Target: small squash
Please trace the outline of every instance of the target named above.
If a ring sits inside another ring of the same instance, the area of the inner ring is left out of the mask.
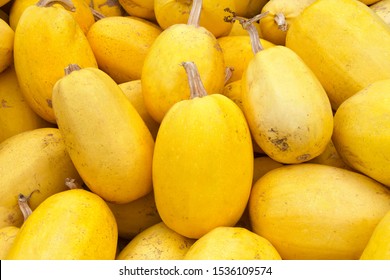
[[[58,193],[49,197],[41,204],[37,207],[23,224],[8,253],[6,259],[11,260],[21,259],[30,260],[114,260],[115,258],[118,235],[115,218],[104,200],[97,195],[83,189],[73,189]]]

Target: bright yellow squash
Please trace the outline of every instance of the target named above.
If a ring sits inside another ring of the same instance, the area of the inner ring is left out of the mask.
[[[147,127],[136,110],[113,79],[100,69],[92,68],[85,68],[81,69],[75,65],[71,65],[65,69],[67,74],[54,85],[53,92],[53,106],[58,126],[64,137],[65,144],[71,158],[88,188],[110,202],[117,203],[127,203],[148,194],[152,189],[152,160],[154,141]]]
[[[123,9],[127,12],[127,14],[140,18],[155,22],[156,20],[154,10],[154,0],[118,0],[118,2]]]
[[[100,69],[104,71],[108,74],[118,83],[122,83],[141,78],[141,73],[145,58],[152,44],[161,32],[161,28],[154,24],[145,20],[132,16],[113,16],[101,19],[92,25],[87,35],[87,39],[93,51]]]
[[[192,1],[184,0],[154,0],[154,10],[157,22],[164,29],[176,24],[185,24],[188,20],[190,16],[190,12],[195,2],[202,2],[202,13],[200,17],[200,25],[208,30],[216,37],[224,36],[228,34],[233,26],[229,23],[224,21],[224,17],[229,14],[224,10],[227,8],[234,11],[235,9],[235,0],[190,0]]]
[[[4,260],[6,257],[15,239],[17,234],[19,231],[19,227],[11,226],[5,226],[7,227],[2,227],[0,230],[0,260]]]
[[[361,256],[360,255],[360,260],[390,260],[390,211],[388,211],[384,217],[383,217],[375,228],[373,233],[370,238]]]
[[[24,131],[44,127],[54,126],[40,117],[34,112],[26,102],[19,85],[13,65],[6,70],[0,74],[0,98],[1,102],[0,107],[0,142],[12,136]]]
[[[51,196],[36,208],[23,224],[10,249],[6,259],[47,260],[113,260],[115,257],[118,237],[117,232],[117,227],[114,216],[102,198],[91,192],[81,189],[74,189],[61,192]]]
[[[13,59],[14,39],[14,32],[8,24],[2,19],[0,19],[0,73],[1,73],[13,63]]]
[[[332,139],[338,153],[341,157],[349,166],[390,187],[390,160],[388,156],[390,152],[390,99],[389,95],[390,89],[390,79],[387,79],[373,83],[346,100],[338,109],[334,117],[334,129]]]
[[[298,0],[294,1],[288,0],[269,0],[263,7],[261,13],[268,12],[268,14],[264,18],[260,20],[260,26],[262,37],[263,38],[275,44],[280,45],[285,45],[285,42],[287,31],[294,20],[302,11],[316,0]]]
[[[64,75],[64,68],[71,63],[76,63],[83,67],[98,67],[94,55],[85,35],[73,17],[63,7],[43,7],[34,5],[27,8],[23,13],[18,23],[18,27],[15,32],[14,51],[14,58],[15,70],[19,81],[20,87],[28,103],[36,113],[49,122],[55,123],[55,118],[52,106],[52,89],[56,81]]]
[[[188,250],[184,257],[185,260],[282,260],[278,252],[270,242],[264,238],[244,228],[238,227],[217,227],[198,239]]]
[[[232,75],[227,82],[228,83],[236,81],[242,78],[243,73],[254,56],[252,49],[250,37],[248,35],[234,36],[224,36],[217,39],[219,44],[222,49],[223,54],[226,67],[232,67],[233,69]],[[275,45],[268,41],[261,39],[260,38],[260,42],[265,50]],[[248,33],[247,31],[244,32]]]
[[[129,240],[133,238],[142,231],[151,226],[160,222],[161,222],[161,219],[156,208],[154,196],[154,192],[150,192],[150,193],[136,200],[123,204],[118,204],[107,202],[108,205],[115,216],[118,227],[118,233],[119,237]]]
[[[309,259],[313,260],[326,259],[358,259],[362,253],[374,229],[381,219],[390,209],[390,190],[376,181],[362,174],[331,166],[307,163],[292,165],[287,165],[270,171],[260,178],[253,187],[249,202],[249,213],[253,231],[270,241],[275,247],[283,259]]]
[[[222,51],[215,37],[211,32],[199,25],[199,17],[201,13],[201,3],[196,0],[193,5],[191,11],[193,15],[187,24],[174,24],[170,28],[166,29],[156,38],[145,59],[142,71],[141,78],[142,89],[146,108],[155,121],[160,123],[171,106],[179,101],[188,99],[190,95],[186,74],[181,64],[184,61],[193,61],[197,66],[207,92],[213,93],[222,91],[225,81],[225,65]]]
[[[89,29],[95,21],[94,16],[89,6],[85,0],[14,0],[13,6],[11,6],[9,18],[11,28],[15,31],[21,16],[27,7],[35,5],[40,6],[53,6],[58,8],[62,8],[70,14],[77,22],[84,33],[86,35]]]
[[[195,240],[186,237],[181,235],[169,228],[162,222],[161,222],[145,229],[132,239],[121,251],[117,256],[117,260],[179,260],[183,259],[185,254],[188,250]]]
[[[198,238],[217,226],[232,226],[238,221],[246,206],[252,182],[253,168],[253,152],[250,132],[243,114],[239,107],[228,98],[220,94],[206,94],[198,77],[190,83],[193,94],[191,99],[178,102],[170,109],[161,124],[157,135],[153,161],[153,180],[156,205],[161,218],[166,225],[180,234],[190,238]],[[193,64],[188,62],[185,67],[192,69]],[[193,77],[191,72],[188,77]],[[198,91],[194,88],[203,89]]]
[[[118,0],[82,0],[88,4],[95,16],[97,14],[97,18],[100,19],[102,14],[104,18],[105,17],[116,16],[121,16],[125,15],[125,13],[123,9]]]
[[[160,124],[155,121],[150,115],[146,108],[143,95],[142,89],[141,80],[135,80],[119,84],[119,86],[140,115],[143,120],[149,129],[152,135],[155,141],[157,135],[158,129]]]
[[[69,177],[78,180],[80,178],[67,152],[63,138],[58,128],[40,128],[20,133],[5,140],[0,145],[0,176],[1,180],[0,197],[0,228],[6,226],[20,226],[23,222],[23,217],[18,204],[18,197],[20,193],[26,196],[31,196],[29,202],[30,207],[34,210],[39,204],[53,194],[66,190],[65,179]]]
[[[286,37],[286,46],[298,54],[316,75],[326,90],[334,110],[336,110],[344,100],[375,81],[390,78],[390,27],[364,4],[355,0],[318,0],[303,11],[290,27]],[[323,23],[326,18],[326,24]]]

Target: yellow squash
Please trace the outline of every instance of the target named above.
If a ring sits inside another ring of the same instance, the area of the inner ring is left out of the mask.
[[[308,259],[312,260],[327,259],[358,259],[362,253],[374,229],[381,219],[390,209],[390,191],[386,187],[374,180],[362,174],[331,166],[308,163],[287,165],[270,171],[259,179],[253,187],[249,202],[249,213],[252,226],[254,232],[269,240],[275,247],[283,259]]]
[[[118,236],[117,233],[117,227],[114,216],[102,198],[91,192],[81,189],[74,189],[61,192],[51,196],[36,208],[24,223],[21,228],[12,245],[6,258],[10,260],[20,259],[31,260],[111,260],[115,259],[116,249]]]
[[[250,36],[246,35],[242,35],[240,36],[224,36],[217,39],[220,46],[222,50],[226,67],[232,67],[233,69],[232,75],[227,83],[233,82],[241,79],[243,73],[254,56],[252,49]],[[260,42],[265,50],[275,45],[274,44],[266,40],[260,39]]]
[[[252,17],[256,15],[260,12],[262,8],[268,1],[269,0],[234,0],[235,4],[235,13],[239,16],[248,17]]]
[[[94,13],[98,12],[98,18],[102,17],[99,15],[103,15],[103,17],[117,16],[121,16],[125,15],[125,12],[120,4],[118,0],[82,0],[87,3]]]
[[[145,19],[151,21],[156,21],[154,10],[154,0],[118,0],[118,1],[121,6],[128,14],[136,17]]]
[[[11,6],[9,18],[11,28],[15,31],[21,16],[27,7],[35,5],[44,6],[54,6],[58,8],[63,8],[71,14],[79,25],[86,35],[89,29],[95,21],[94,16],[89,6],[85,0],[14,0],[13,6]]]
[[[264,238],[244,228],[238,227],[217,227],[207,233],[196,241],[188,250],[184,257],[185,260],[282,260],[279,254],[272,244]]]
[[[185,100],[189,98],[190,92],[185,71],[180,64],[184,61],[193,61],[198,67],[202,80],[207,91],[211,93],[221,92],[224,86],[225,78],[225,65],[222,51],[216,39],[213,34],[203,27],[199,26],[198,21],[201,11],[201,3],[196,0],[191,11],[194,14],[188,24],[176,24],[165,30],[156,38],[145,59],[142,71],[141,78],[142,89],[146,108],[155,121],[160,123],[166,113],[172,105],[181,100]]]
[[[259,156],[254,158],[254,171],[252,185],[254,185],[257,181],[259,179],[268,172],[272,170],[283,166],[284,165],[279,162],[278,162],[267,156]]]
[[[388,211],[384,217],[380,221],[375,228],[361,256],[360,255],[360,260],[390,260],[390,241],[389,243],[390,237],[390,211]]]
[[[133,238],[142,231],[151,226],[160,222],[161,222],[161,219],[156,208],[153,191],[150,193],[134,201],[124,204],[118,204],[107,202],[108,205],[115,216],[118,227],[118,233],[119,237],[129,240]]]
[[[149,129],[154,139],[156,139],[157,134],[159,125],[150,115],[146,108],[144,101],[142,90],[141,80],[137,79],[139,80],[135,80],[119,84],[119,86],[135,108]]]
[[[344,100],[375,81],[390,78],[390,27],[381,19],[367,5],[355,0],[318,0],[304,10],[289,28],[286,38],[286,46],[298,54],[316,75],[326,90],[334,110],[336,110]],[[326,24],[323,23],[326,18]]]
[[[70,156],[81,176],[88,187],[107,201],[115,203],[127,203],[148,194],[152,189],[152,159],[154,144],[153,138],[143,120],[119,87],[110,76],[101,70],[92,67],[81,69],[75,65],[70,65],[66,70],[67,74],[54,85],[53,92],[53,106],[58,126],[64,136],[64,141]]]
[[[368,6],[381,18],[382,18],[387,25],[390,25],[390,0],[381,0],[372,5]]]
[[[161,28],[154,24],[145,20],[136,17],[130,16],[125,17],[121,16],[113,16],[98,20],[90,29],[87,35],[88,41],[93,51],[100,69],[104,71],[108,74],[118,83],[122,83],[141,78],[142,67],[146,56],[152,44],[161,32]]]
[[[390,99],[389,95],[390,87],[390,79],[387,79],[373,83],[346,100],[339,108],[336,113],[334,119],[333,143],[338,153],[345,163],[351,167],[384,184],[390,187],[390,160],[388,156],[390,152],[390,128],[389,124],[390,118]]]
[[[245,114],[254,139],[261,149],[271,158],[282,163],[298,163],[307,161],[321,154],[330,140],[333,128],[333,115],[329,100],[324,89],[314,74],[294,52],[283,46],[275,46],[258,52],[250,62],[242,77],[242,102]]]
[[[34,112],[26,102],[19,85],[13,65],[6,70],[0,74],[0,98],[1,102],[0,107],[0,142],[12,136],[24,131],[44,127],[54,126],[40,117]]]
[[[264,18],[260,20],[260,26],[262,37],[263,38],[275,44],[280,45],[285,45],[286,34],[289,27],[294,20],[302,11],[316,0],[297,0],[293,1],[289,0],[269,0],[263,7],[261,13],[268,12],[268,14]]]
[[[121,251],[117,257],[117,260],[179,260],[183,259],[185,254],[194,242],[194,240],[181,235],[169,228],[162,222],[161,222],[149,227],[141,232],[130,241]]]
[[[27,8],[23,13],[19,21],[18,26],[15,32],[14,53],[14,58],[15,70],[19,81],[20,87],[28,103],[36,113],[49,122],[55,123],[55,118],[52,106],[52,89],[56,81],[64,75],[64,68],[71,63],[76,63],[83,67],[98,67],[94,55],[85,35],[73,17],[63,7],[43,7],[34,5]]]
[[[0,230],[0,260],[4,260],[6,257],[14,241],[16,236],[19,231],[19,227],[11,226],[5,226],[7,227],[2,227]]]
[[[246,206],[252,182],[253,168],[253,152],[250,132],[243,114],[239,107],[228,98],[220,94],[206,94],[198,77],[193,80],[189,78],[191,87],[192,98],[188,100],[183,100],[173,105],[161,123],[157,137],[153,160],[153,184],[157,209],[163,221],[166,225],[180,234],[192,238],[198,238],[217,226],[232,226],[238,221]],[[185,63],[187,71],[192,71],[192,63]],[[199,74],[189,73],[190,78]]]
[[[2,19],[0,19],[0,73],[1,73],[13,63],[13,59],[14,39],[14,32],[8,24]]]
[[[314,163],[328,165],[347,169],[352,170],[354,170],[349,166],[345,163],[345,162],[340,156],[336,149],[332,140],[330,140],[324,151],[321,154],[307,162]]]
[[[69,177],[78,180],[80,178],[68,154],[60,131],[56,128],[40,128],[20,133],[7,139],[0,144],[0,176],[1,180],[0,197],[0,228],[6,226],[20,226],[23,222],[23,216],[19,209],[18,200],[19,193],[25,196],[31,196],[29,202],[30,206],[33,210],[43,201],[53,194],[66,190],[65,179]]]
[[[199,2],[202,2],[202,13],[200,17],[200,25],[208,30],[216,37],[224,36],[228,34],[233,26],[229,23],[224,21],[225,16],[229,15],[225,9],[228,8],[233,11],[235,10],[235,0],[199,0]],[[174,0],[154,0],[154,9],[157,22],[164,30],[175,24],[185,24],[188,20],[193,5],[197,0],[193,1],[181,0],[180,1]]]

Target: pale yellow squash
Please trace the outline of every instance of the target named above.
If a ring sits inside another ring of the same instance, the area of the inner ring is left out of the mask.
[[[152,44],[161,32],[161,28],[155,24],[139,18],[130,16],[114,16],[110,17],[106,17],[97,21],[90,29],[86,36],[95,56],[100,69],[104,71],[108,74],[118,83],[122,83],[141,78],[141,73],[145,58]]]
[[[254,139],[261,149],[270,157],[276,161],[289,164],[305,162],[321,154],[325,149],[331,137],[333,129],[333,114],[329,100],[324,89],[314,74],[294,52],[283,46],[276,46],[259,51],[249,63],[242,77],[242,102],[245,114]]]
[[[390,209],[390,191],[386,187],[374,180],[362,174],[331,166],[308,163],[288,165],[270,171],[260,178],[253,187],[249,202],[249,213],[252,226],[254,232],[269,240],[275,247],[283,259],[313,260],[328,259],[334,260],[339,259],[353,260],[359,258],[375,228],[381,219]]]
[[[381,0],[372,5],[369,6],[380,18],[384,20],[384,22],[388,25],[390,25],[390,0]]]
[[[365,88],[348,99],[340,106],[335,115],[334,120],[333,142],[338,153],[345,162],[349,166],[390,187],[390,159],[387,157],[390,152],[390,98],[389,94],[390,90],[390,79],[375,82]]]
[[[14,39],[14,32],[8,24],[2,19],[0,19],[0,73],[1,73],[13,63],[13,59]]]
[[[16,134],[29,130],[44,127],[50,127],[54,125],[39,117],[26,102],[19,85],[13,65],[6,70],[0,74],[0,98],[1,102],[0,107],[0,142]]]
[[[4,260],[6,257],[14,241],[16,236],[19,231],[19,227],[11,226],[7,226],[0,229],[0,260]]]
[[[72,65],[66,68],[68,73],[55,84],[53,90],[53,106],[58,126],[64,136],[64,141],[70,156],[81,176],[88,187],[107,201],[115,203],[127,203],[148,194],[152,189],[152,160],[154,144],[153,138],[144,122],[136,110],[113,79],[100,69],[92,68],[86,68],[80,69]]]
[[[298,54],[316,75],[326,90],[334,110],[338,108],[344,100],[375,81],[390,78],[390,27],[366,5],[356,0],[318,0],[303,11],[290,27],[286,37],[286,46]],[[326,18],[326,24],[323,23]]]
[[[194,240],[181,235],[169,228],[162,222],[161,222],[145,229],[136,236],[122,249],[117,257],[117,260],[179,260],[183,259],[185,254],[194,242]]]
[[[282,260],[278,252],[270,242],[264,238],[244,228],[238,227],[219,227],[210,231],[197,240],[195,242],[188,250],[184,257],[185,260]]]
[[[361,256],[360,255],[360,260],[390,260],[390,211],[388,211],[384,217],[380,221],[375,228]]]
[[[263,7],[261,11],[262,13],[267,12],[268,14],[264,18],[260,20],[260,26],[262,37],[263,38],[275,44],[280,45],[285,45],[286,34],[289,27],[296,17],[298,17],[302,11],[316,0],[297,0],[293,1],[289,0],[269,0]]]
[[[23,222],[23,216],[18,204],[18,197],[20,193],[26,196],[31,196],[29,200],[29,205],[33,210],[41,203],[50,196],[56,193],[66,190],[65,179],[69,177],[80,181],[80,178],[67,152],[63,138],[58,128],[40,128],[23,132],[13,136],[3,141],[0,145],[0,176],[1,180],[0,197],[0,228],[6,226],[20,226]]]
[[[222,91],[225,81],[225,65],[222,50],[213,34],[205,28],[198,24],[202,6],[197,3],[192,10],[194,16],[191,19],[188,24],[176,24],[165,30],[156,38],[145,59],[142,71],[141,78],[142,89],[146,108],[156,122],[161,123],[166,113],[176,102],[190,98],[190,92],[185,71],[181,65],[182,61],[192,61],[197,65],[201,78],[206,89],[210,94]]]
[[[55,118],[52,106],[52,89],[57,80],[61,78],[64,74],[64,68],[71,63],[76,63],[83,67],[97,67],[96,60],[85,35],[75,20],[65,9],[57,7],[41,7],[33,5],[27,8],[23,13],[20,19],[15,33],[14,50],[14,59],[15,69],[21,89],[27,102],[36,113],[49,122],[55,123]]]
[[[117,240],[118,238],[116,221],[111,211],[102,198],[91,192],[81,189],[74,189],[61,192],[51,196],[36,208],[24,223],[14,241],[7,255],[6,259],[11,260],[23,259],[28,260],[111,260],[115,259]]]
[[[138,199],[128,203],[124,204],[118,204],[107,202],[108,205],[115,216],[118,227],[118,233],[119,237],[129,240],[133,238],[142,231],[151,226],[160,222],[161,222],[161,219],[156,208],[154,197],[154,193],[150,191],[150,193]]]
[[[191,99],[178,102],[167,113],[160,126],[156,141],[153,159],[153,186],[157,209],[163,221],[166,225],[180,234],[190,238],[198,238],[217,226],[233,226],[240,218],[247,204],[252,183],[253,169],[253,152],[250,132],[244,116],[239,107],[228,98],[220,94],[212,94],[204,96],[204,92],[200,95],[195,93]],[[197,78],[195,83],[192,89],[202,87]]]

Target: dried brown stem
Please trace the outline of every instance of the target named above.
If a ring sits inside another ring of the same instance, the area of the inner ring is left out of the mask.
[[[190,90],[190,99],[193,99],[197,97],[202,97],[207,96],[207,93],[201,80],[201,78],[197,68],[194,62],[182,62],[182,66],[184,67],[187,74]]]
[[[192,6],[187,24],[190,25],[192,25],[196,27],[199,27],[200,16],[202,7],[202,0],[194,0]]]
[[[72,12],[75,12],[76,8],[71,0],[39,0],[36,4],[37,6],[42,7],[49,7],[55,4],[61,4],[66,9]]]

